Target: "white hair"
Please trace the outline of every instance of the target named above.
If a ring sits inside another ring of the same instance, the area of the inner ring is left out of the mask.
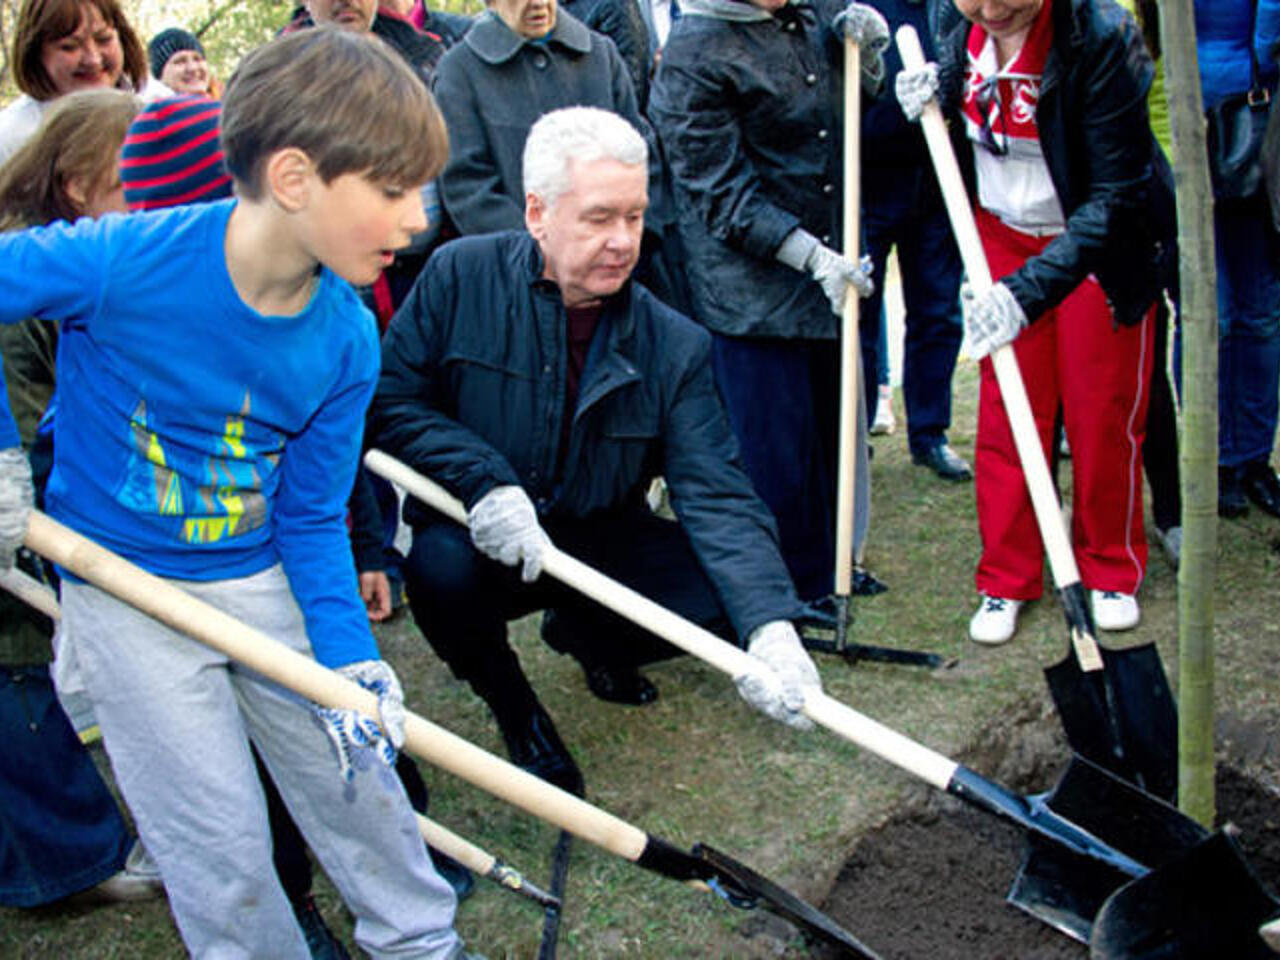
[[[523,152],[522,169],[524,190],[539,197],[548,208],[571,188],[570,161],[587,163],[606,158],[628,166],[646,166],[648,161],[648,147],[639,132],[625,119],[616,113],[595,107],[575,106],[547,112],[535,122],[528,135]]]

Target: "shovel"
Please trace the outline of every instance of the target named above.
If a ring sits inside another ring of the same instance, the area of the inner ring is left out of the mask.
[[[474,872],[511,891],[527,897],[547,909],[560,909],[560,900],[525,879],[520,871],[440,824],[420,814],[415,814],[420,835],[431,846],[447,854]],[[60,606],[55,592],[47,586],[15,567],[0,573],[0,586],[56,622],[60,619]]]
[[[990,355],[1069,629],[1071,646],[1065,659],[1044,671],[1070,745],[1075,751],[1162,798],[1173,800],[1177,787],[1177,719],[1173,698],[1156,648],[1150,643],[1121,650],[1102,650],[1097,643],[1092,616],[1042,450],[1013,348],[1007,344]],[[991,288],[992,280],[942,115],[936,102],[929,103],[920,119],[968,279],[975,294]],[[904,25],[895,34],[905,70],[924,67],[924,58],[915,29]]]
[[[931,668],[947,665],[943,657],[938,654],[848,642],[848,634],[851,624],[851,597],[854,591],[853,553],[859,382],[861,367],[859,323],[860,297],[851,287],[844,298],[840,342],[840,382],[834,588],[830,601],[834,607],[834,617],[827,613],[827,600],[810,606],[810,615],[802,623],[802,636],[807,649],[839,655],[851,664],[861,660]],[[860,120],[861,114],[860,47],[852,39],[844,38],[844,166],[842,251],[856,264],[859,260],[860,230]]]
[[[814,938],[841,950],[847,956],[877,960],[877,955],[825,914],[728,855],[698,843],[688,852],[566,792],[489,753],[410,711],[406,711],[405,750],[544,820],[614,854],[667,877],[710,889],[731,905],[746,909],[760,907],[783,917]],[[373,718],[379,715],[375,694],[116,555],[38,511],[33,511],[24,543],[59,566],[161,622],[217,650],[246,667],[316,703],[338,709],[353,709]]]
[[[1020,796],[820,692],[807,695],[803,712],[810,720],[953,796],[1028,831],[1030,849],[1009,896],[1010,902],[1055,928],[1087,943],[1095,917],[1116,891],[1125,892],[1131,880],[1164,888],[1164,866],[1204,844],[1220,842],[1174,807],[1082,757],[1074,756],[1054,789],[1043,795]],[[760,669],[758,659],[548,544],[543,551],[544,572],[732,677]],[[1233,888],[1251,891],[1234,909],[1222,909],[1214,921],[1224,934],[1266,950],[1256,928],[1280,910],[1280,904],[1264,891],[1245,863],[1222,860],[1189,880],[1192,892]],[[467,518],[463,504],[435,483],[379,450],[370,450],[364,459],[367,468],[406,489],[409,494],[462,524]],[[1155,927],[1140,919],[1132,924],[1142,935],[1176,944],[1191,932],[1182,928],[1183,917],[1173,906]],[[1127,918],[1128,894],[1110,914]],[[1251,960],[1255,953],[1236,953],[1232,960]],[[1119,960],[1123,953],[1101,954],[1101,960]]]

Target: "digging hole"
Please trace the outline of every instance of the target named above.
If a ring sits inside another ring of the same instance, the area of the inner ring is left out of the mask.
[[[1089,950],[1004,902],[1023,856],[1023,831],[938,792],[914,792],[892,818],[862,838],[841,871],[823,909],[886,960],[1083,960]],[[1239,841],[1265,886],[1280,890],[1280,799],[1276,792],[1227,761],[1218,763],[1217,806],[1220,824],[1229,821],[1240,829]],[[1019,792],[1036,792],[1051,788],[1067,755],[1044,715],[1008,724],[1004,743],[998,733],[986,732],[965,762]],[[814,956],[830,956],[827,950],[814,950]]]

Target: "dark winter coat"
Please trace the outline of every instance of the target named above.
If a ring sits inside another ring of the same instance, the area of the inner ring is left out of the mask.
[[[768,19],[756,22],[736,22],[687,13],[672,28],[651,87],[649,110],[669,165],[696,318],[715,332],[731,335],[832,338],[838,323],[820,286],[806,275],[775,261],[776,252],[789,232],[800,226],[838,250],[842,190],[839,45],[829,23],[842,4],[819,0],[814,5],[785,6]]]
[[[547,111],[581,104],[615,111],[634,124],[652,145],[652,132],[639,113],[633,88],[624,64],[612,42],[561,10],[545,42],[531,42],[511,29],[492,12],[482,15],[461,42],[448,51],[438,66],[434,90],[450,134],[450,157],[440,180],[445,209],[462,235],[524,228],[524,194],[521,162],[525,139],[534,122]]]
[[[798,601],[778,551],[776,525],[739,466],[737,448],[712,377],[709,335],[632,282],[607,302],[583,372],[561,475],[556,474],[563,420],[567,361],[566,316],[558,286],[543,277],[542,253],[528,233],[509,233],[456,240],[437,251],[385,335],[382,376],[371,412],[370,428],[375,444],[441,483],[469,507],[497,485],[521,484],[543,518],[554,521],[607,516],[612,509],[641,506],[644,490],[655,475],[666,477],[674,509],[740,637],[767,621],[798,615]]]
[[[628,70],[639,106],[643,110],[647,100],[650,74],[653,61],[649,51],[648,31],[636,0],[561,0],[560,9],[567,10],[588,27],[610,38],[614,43]]]
[[[1000,278],[1032,320],[1060,302],[1090,274],[1096,275],[1119,323],[1135,324],[1171,283],[1176,265],[1176,232],[1171,171],[1151,132],[1146,103],[1154,68],[1135,22],[1115,4],[1090,0],[1053,0],[1053,40],[1044,71],[1036,113],[1041,148],[1066,220],[1066,230],[1013,274]],[[940,101],[948,114],[958,113],[963,84],[969,26],[949,0],[930,0],[939,57]],[[972,145],[964,138],[962,122],[951,124],[958,155],[972,194],[974,182]]]

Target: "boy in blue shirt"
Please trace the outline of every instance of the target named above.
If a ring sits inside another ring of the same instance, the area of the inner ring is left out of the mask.
[[[358,593],[344,519],[378,367],[377,327],[348,284],[368,284],[425,223],[417,188],[440,172],[448,149],[440,112],[415,76],[386,48],[361,36],[321,28],[274,41],[246,58],[227,88],[221,140],[238,199],[0,236],[0,323],[32,316],[61,321],[55,461],[46,496],[50,514],[116,552],[379,693],[380,725],[347,711],[321,710],[84,583],[63,582],[64,655],[76,658],[89,688],[117,780],[160,870],[183,939],[192,955],[305,959],[308,950],[272,869],[269,830],[245,735],[253,740],[308,841],[356,916],[355,941],[373,957],[456,958],[463,950],[453,927],[454,895],[430,864],[399,781],[386,767],[403,738],[403,707],[398,680],[379,654]],[[7,562],[14,529],[25,526],[26,479],[8,450],[0,450],[0,563]],[[12,418],[0,408],[0,448]]]

